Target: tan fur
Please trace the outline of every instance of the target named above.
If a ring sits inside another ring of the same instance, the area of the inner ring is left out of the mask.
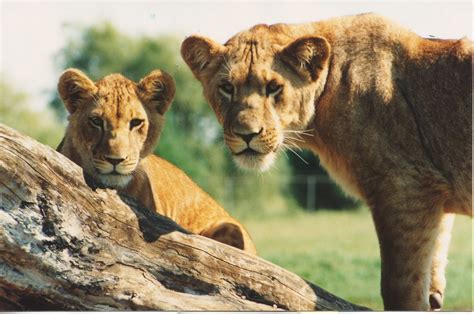
[[[236,247],[253,254],[257,254],[254,245],[245,228],[192,181],[187,175],[175,166],[151,153],[159,137],[164,120],[163,115],[169,107],[174,96],[175,85],[173,79],[164,72],[155,70],[137,84],[118,74],[109,75],[95,83],[79,70],[69,69],[62,74],[58,87],[59,93],[70,114],[66,134],[58,150],[82,167],[89,178],[98,186],[117,189],[134,198],[147,207],[169,217],[188,230]],[[96,118],[103,123],[98,127]],[[113,162],[118,162],[114,168]]]
[[[277,151],[288,146],[306,147],[318,154],[323,165],[337,182],[349,193],[365,200],[371,209],[380,244],[382,264],[382,294],[386,310],[426,310],[440,307],[445,287],[444,272],[452,222],[447,213],[471,214],[471,95],[472,43],[466,39],[456,40],[425,39],[377,15],[365,14],[332,19],[316,23],[293,25],[259,25],[233,36],[224,46],[199,36],[191,36],[184,41],[181,48],[182,56],[204,88],[204,93],[224,128],[225,140],[239,165],[260,170],[269,168]],[[276,84],[282,88],[275,94],[268,93],[276,90],[269,84]]]

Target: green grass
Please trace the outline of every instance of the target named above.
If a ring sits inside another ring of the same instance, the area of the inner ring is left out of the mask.
[[[244,222],[256,243],[259,255],[266,259],[291,271],[333,293],[349,301],[378,310],[384,309],[380,295],[380,260],[377,240],[371,217],[367,210],[355,211],[322,211],[314,213],[301,213],[255,220],[244,219]],[[458,216],[455,223],[449,258],[450,262],[447,269],[447,278],[448,282],[444,310],[472,310],[472,223],[470,218]]]

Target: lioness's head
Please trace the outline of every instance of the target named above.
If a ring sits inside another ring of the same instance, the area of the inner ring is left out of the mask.
[[[58,86],[59,93],[66,108],[70,114],[66,137],[70,137],[72,145],[79,156],[79,161],[85,172],[96,181],[106,187],[115,188],[124,187],[130,180],[134,171],[142,158],[151,153],[159,137],[164,120],[163,116],[171,104],[175,91],[175,85],[171,76],[162,71],[156,70],[152,72],[137,84],[118,74],[111,74],[96,82],[91,81],[84,73],[76,69],[68,69],[61,75]]]
[[[328,69],[328,61],[330,54],[330,46],[323,37],[304,37],[293,40],[277,25],[272,26],[258,25],[248,31],[237,34],[224,45],[218,44],[210,39],[199,36],[191,36],[184,41],[181,48],[183,58],[197,79],[202,83],[205,96],[210,103],[219,121],[224,129],[224,138],[237,163],[243,167],[264,170],[268,169],[274,160],[277,152],[285,146],[294,144],[296,131],[304,130],[313,119],[315,97],[319,97],[324,87]]]

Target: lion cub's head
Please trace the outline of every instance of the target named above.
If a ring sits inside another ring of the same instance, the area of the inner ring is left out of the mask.
[[[268,169],[274,160],[278,150],[297,141],[297,132],[306,129],[314,114],[314,100],[323,90],[328,70],[328,61],[331,47],[323,37],[303,37],[293,41],[278,24],[274,26],[258,25],[248,31],[237,34],[223,46],[209,39],[198,36],[191,36],[184,41],[181,48],[182,56],[197,79],[201,81],[205,96],[210,103],[224,129],[225,142],[233,154],[236,162],[243,167],[264,170]]]
[[[158,139],[164,121],[163,116],[171,104],[175,91],[175,85],[171,76],[164,72],[157,70],[152,72],[137,84],[118,74],[111,74],[96,82],[91,81],[84,73],[76,69],[68,69],[61,75],[58,86],[58,91],[66,108],[70,114],[69,123],[66,134],[78,156],[78,161],[86,173],[96,181],[106,187],[115,188],[124,187],[130,180],[141,159],[150,154]]]

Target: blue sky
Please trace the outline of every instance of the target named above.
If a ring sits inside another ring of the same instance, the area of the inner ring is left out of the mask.
[[[65,45],[64,23],[78,23],[84,25],[92,25],[103,20],[109,20],[121,30],[130,34],[160,34],[171,33],[183,37],[190,34],[202,34],[222,42],[237,32],[258,23],[275,23],[280,22],[295,23],[315,21],[332,17],[367,12],[374,12],[387,16],[423,36],[431,35],[442,38],[460,38],[464,36],[472,37],[472,1],[355,1],[196,1],[77,1],[3,1],[0,6],[1,21],[0,44],[0,73],[10,80],[13,85],[30,94],[30,101],[33,107],[41,108],[46,105],[50,91],[55,89],[57,79],[61,71],[54,66],[54,55]]]

